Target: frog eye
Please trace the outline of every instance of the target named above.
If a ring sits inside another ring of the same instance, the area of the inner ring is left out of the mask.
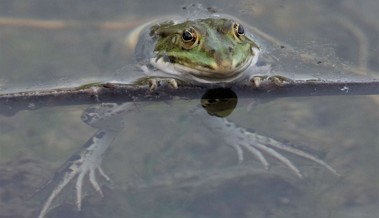
[[[192,28],[187,28],[189,29],[185,29],[182,34],[182,38],[184,42],[189,42],[193,40],[196,36],[194,33]]]
[[[198,40],[197,32],[196,32],[194,28],[188,27],[190,28],[185,29],[182,33],[182,37],[183,47],[187,49],[194,47],[194,46]]]
[[[241,24],[235,23],[234,22],[233,28],[235,36],[239,37],[244,35],[245,33],[244,28]]]

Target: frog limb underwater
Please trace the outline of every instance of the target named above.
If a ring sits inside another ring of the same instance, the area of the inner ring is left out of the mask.
[[[139,36],[135,51],[136,58],[142,70],[142,78],[153,78],[149,81],[151,89],[157,89],[156,78],[165,78],[174,88],[178,88],[176,81],[199,84],[208,83],[230,86],[237,83],[253,83],[257,88],[262,80],[269,79],[275,80],[279,83],[288,81],[279,76],[275,77],[257,76],[257,72],[269,70],[268,66],[260,67],[255,66],[261,49],[239,22],[229,17],[211,15],[206,18],[164,21],[160,22],[154,21],[145,26]],[[38,217],[42,218],[46,216],[54,200],[72,180],[76,180],[76,206],[80,211],[82,199],[82,189],[84,177],[88,174],[91,186],[103,197],[102,191],[96,179],[96,171],[109,182],[110,178],[101,169],[102,157],[116,136],[122,131],[124,124],[123,119],[125,115],[136,111],[135,103],[130,102],[121,104],[103,103],[97,106],[92,106],[85,110],[82,116],[83,122],[99,130],[84,144],[82,149],[78,154],[74,155],[66,162],[64,167],[49,183],[58,183],[55,187],[43,205]],[[333,173],[337,174],[333,168],[323,161],[303,151],[286,145],[280,142],[257,133],[250,132],[243,128],[237,126],[224,118],[209,116],[201,107],[196,107],[189,113],[201,120],[213,132],[224,139],[225,143],[229,145],[237,151],[239,162],[243,161],[243,150],[247,151],[257,158],[267,170],[270,166],[264,154],[275,158],[288,167],[293,173],[302,178],[300,170],[287,158],[278,151],[290,153],[317,163]]]
[[[106,181],[111,182],[111,180],[101,168],[102,159],[104,154],[111,144],[114,139],[123,129],[123,116],[138,111],[144,105],[129,102],[118,105],[114,103],[105,103],[87,108],[81,117],[82,121],[91,126],[99,129],[82,147],[81,151],[71,156],[66,162],[60,171],[55,174],[54,178],[47,183],[46,186],[52,183],[57,184],[43,205],[38,217],[43,218],[47,215],[55,198],[59,195],[68,184],[76,179],[75,187],[76,191],[76,207],[81,211],[82,199],[82,187],[84,182],[84,178],[88,175],[89,181],[94,190],[102,197],[104,196],[96,177],[97,171]],[[224,118],[211,116],[202,108],[199,106],[192,109],[189,114],[201,120],[205,126],[218,136],[223,138],[225,143],[235,149],[237,153],[239,162],[243,162],[243,150],[247,151],[257,158],[267,171],[271,166],[263,154],[273,157],[285,165],[295,174],[301,179],[303,176],[298,168],[287,158],[277,151],[282,151],[293,154],[314,162],[324,167],[335,175],[339,175],[336,171],[324,161],[301,150],[284,144],[269,137],[264,136],[257,133],[250,132],[242,127],[238,127],[233,123]]]

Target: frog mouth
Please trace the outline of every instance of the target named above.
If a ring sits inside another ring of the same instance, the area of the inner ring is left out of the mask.
[[[174,63],[168,60],[170,59],[164,57],[156,58],[151,58],[151,64],[158,69],[168,76],[171,76],[175,78],[204,83],[231,82],[239,79],[245,75],[243,72],[245,70],[250,66],[255,65],[258,59],[259,53],[259,49],[252,47],[253,55],[236,64],[228,63],[223,63],[212,67],[210,66],[194,65],[192,66],[179,63]]]
[[[189,67],[184,65],[178,64],[173,64],[173,67],[184,75],[190,75],[194,80],[202,82],[227,82],[239,78],[242,73],[247,67],[251,65],[252,58],[248,58],[243,62],[242,62],[237,66],[233,66],[226,64],[219,66],[219,65],[213,68],[212,67],[204,66]]]

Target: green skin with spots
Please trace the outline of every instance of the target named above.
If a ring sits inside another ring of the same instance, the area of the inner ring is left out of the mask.
[[[190,20],[176,24],[172,22],[161,23],[150,27],[150,35],[156,43],[155,45],[154,52],[156,55],[156,60],[163,57],[167,62],[184,66],[201,72],[201,76],[205,78],[221,78],[232,77],[246,69],[250,64],[252,56],[255,55],[252,48],[259,49],[256,43],[243,34],[238,34],[235,26],[239,24],[232,20],[224,18],[206,18],[208,19]],[[186,43],[183,39],[183,30],[194,29],[194,40]]]

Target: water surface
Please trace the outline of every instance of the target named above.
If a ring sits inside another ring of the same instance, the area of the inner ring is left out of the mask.
[[[104,159],[103,168],[113,178],[114,184],[104,183],[105,198],[101,199],[89,189],[81,212],[77,212],[73,204],[74,189],[67,189],[57,201],[61,206],[51,211],[50,217],[263,217],[360,217],[375,218],[379,212],[379,193],[377,169],[379,165],[379,116],[377,112],[379,101],[377,96],[332,97],[277,98],[268,102],[250,99],[244,101],[257,102],[249,112],[242,103],[229,118],[240,125],[281,141],[287,141],[319,157],[335,168],[342,176],[336,176],[315,164],[292,155],[287,155],[305,176],[302,180],[274,159],[269,159],[273,167],[268,171],[251,155],[245,153],[245,161],[239,165],[235,151],[224,143],[221,137],[215,135],[187,112],[199,101],[179,101],[168,103],[155,103],[134,113],[125,115],[126,127],[117,138]],[[153,17],[170,14],[187,13],[182,6],[191,7],[192,2],[162,1],[155,3],[144,1],[91,1],[29,1],[1,1],[0,6],[0,18],[73,22],[83,23],[77,27],[57,28],[34,27],[29,24],[20,27],[2,24],[0,28],[0,92],[70,86],[95,81],[126,79],[123,73],[135,70],[132,51],[124,46],[124,38],[132,28]],[[280,40],[282,45],[289,45],[300,53],[307,52],[324,63],[334,63],[337,67],[325,75],[322,67],[294,62],[295,58],[279,48],[269,44],[264,49],[273,56],[282,70],[295,77],[302,73],[323,78],[347,79],[354,74],[372,79],[377,78],[379,45],[377,38],[379,28],[376,10],[379,6],[375,0],[362,2],[358,7],[354,1],[290,1],[270,1],[239,2],[215,1],[204,6],[235,16]],[[42,183],[54,175],[54,171],[84,143],[96,130],[80,121],[80,115],[87,105],[52,107],[20,112],[11,117],[0,116],[0,217],[35,217],[47,193],[28,198]],[[120,29],[103,29],[87,22],[125,22],[127,27]],[[352,73],[345,70],[359,69]]]

